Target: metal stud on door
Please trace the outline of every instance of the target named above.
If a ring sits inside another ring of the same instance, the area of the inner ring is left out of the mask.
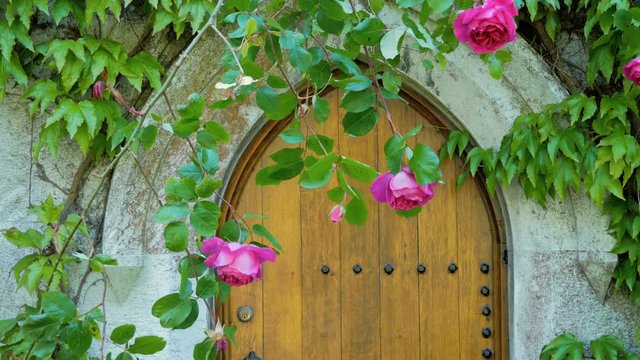
[[[251,351],[248,356],[243,359],[246,360],[262,360],[261,358],[256,355],[254,351]]]

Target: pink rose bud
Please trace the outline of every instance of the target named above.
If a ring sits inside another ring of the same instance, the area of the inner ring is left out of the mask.
[[[102,100],[103,98],[103,93],[104,85],[103,81],[97,81],[93,86],[93,90],[92,88],[94,98]]]
[[[640,56],[632,60],[623,67],[623,73],[626,78],[630,81],[632,81],[635,85],[640,86]]]
[[[300,107],[300,114],[303,118],[304,117],[309,113],[309,106],[305,104],[301,104]]]
[[[232,286],[238,286],[245,285],[262,278],[261,264],[265,262],[274,262],[276,258],[274,250],[267,248],[263,248],[250,244],[241,244],[237,242],[226,242],[216,236],[203,241],[202,250],[205,254],[211,254],[205,259],[205,264],[216,269],[217,275],[221,280]]]
[[[410,171],[408,167],[404,167],[401,171],[395,174],[389,172],[381,174],[375,179],[371,185],[370,190],[375,200],[381,203],[386,203],[396,210],[410,210],[419,206],[423,206],[433,198],[437,182],[423,185],[418,184],[414,174]]]
[[[335,223],[341,221],[346,213],[346,211],[344,207],[340,204],[338,204],[333,207],[330,212],[330,220]]]
[[[458,15],[454,22],[454,33],[456,37],[460,42],[467,43],[476,54],[482,54],[495,52],[508,43],[516,40],[516,24],[513,18],[518,15],[518,11],[514,4],[513,0],[487,0],[484,5],[475,7],[464,11]]]

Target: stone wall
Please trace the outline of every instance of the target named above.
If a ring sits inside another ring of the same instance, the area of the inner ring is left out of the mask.
[[[605,333],[617,334],[629,345],[633,345],[640,313],[623,294],[614,294],[605,300],[610,272],[617,258],[609,252],[613,241],[606,233],[607,222],[582,194],[572,194],[563,202],[551,202],[545,210],[527,199],[515,184],[499,194],[508,239],[509,257],[509,342],[511,359],[537,359],[541,347],[562,332],[571,332],[586,342]],[[192,329],[170,332],[162,329],[149,311],[155,299],[178,288],[179,282],[175,268],[179,258],[163,249],[161,228],[155,225],[152,216],[156,205],[137,167],[127,155],[118,166],[110,182],[109,190],[98,204],[105,209],[103,218],[96,212],[101,229],[103,251],[117,257],[122,266],[108,270],[107,313],[110,327],[134,321],[140,334],[158,334],[167,337],[168,347],[158,358],[170,359],[190,358],[192,345],[200,339],[207,323],[203,315]],[[481,60],[463,47],[448,56],[448,67],[443,70],[425,71],[420,53],[406,51],[402,53],[401,71],[406,74],[406,86],[421,94],[443,113],[451,123],[468,130],[478,144],[487,147],[497,146],[517,115],[524,111],[536,111],[545,104],[562,99],[566,94],[559,82],[550,74],[546,65],[523,40],[509,45],[513,58],[500,81],[493,80]],[[0,134],[1,166],[0,228],[15,226],[23,228],[33,225],[33,219],[24,212],[30,201],[37,203],[51,193],[59,201],[64,201],[74,180],[76,169],[82,158],[74,144],[64,146],[59,158],[54,161],[45,154],[38,162],[32,162],[30,150],[33,134],[25,103],[16,96],[10,96],[0,107],[3,130]],[[201,92],[210,102],[226,95],[213,87],[222,71],[210,54],[219,52],[223,45],[218,38],[207,35],[180,69],[167,95],[174,106],[185,101],[191,92]],[[210,114],[229,128],[235,140],[223,149],[221,168],[228,175],[234,160],[241,152],[251,128],[259,127],[262,115],[251,98],[221,113]],[[139,154],[144,168],[157,184],[162,184],[186,158],[189,150],[163,132],[152,151]],[[0,317],[11,316],[28,296],[22,292],[16,294],[13,279],[3,275],[0,285]],[[0,240],[0,252],[10,255],[0,258],[0,273],[6,274],[21,253],[5,242]],[[97,285],[87,287],[81,298],[87,307],[99,303],[103,289]],[[397,11],[387,8],[381,16],[389,26],[397,26],[402,23]],[[167,103],[159,102],[152,112],[169,117]],[[86,177],[86,186],[92,187],[91,173],[100,169],[98,165]]]

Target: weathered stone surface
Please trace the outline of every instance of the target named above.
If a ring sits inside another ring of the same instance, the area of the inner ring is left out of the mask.
[[[510,253],[509,273],[509,346],[512,359],[536,359],[542,346],[561,332],[571,332],[586,342],[608,332],[618,335],[629,345],[633,344],[636,327],[640,319],[638,311],[623,294],[615,294],[602,303],[602,291],[607,281],[605,275],[615,256],[607,253],[614,241],[606,234],[607,222],[584,195],[572,194],[564,201],[551,201],[545,209],[526,199],[518,187],[514,184],[500,193]],[[192,345],[202,338],[202,331],[207,325],[204,308],[196,325],[188,330],[171,332],[161,328],[150,312],[151,306],[156,299],[178,289],[179,279],[175,268],[179,257],[164,250],[161,229],[153,220],[153,214],[158,205],[145,183],[144,177],[130,156],[125,156],[117,168],[111,181],[103,234],[103,251],[116,256],[125,268],[121,271],[107,270],[109,287],[106,294],[109,329],[124,323],[135,323],[139,334],[158,334],[168,339],[168,348],[157,359],[190,358]],[[566,94],[559,82],[554,79],[546,65],[523,40],[508,45],[514,60],[506,66],[504,79],[492,80],[483,61],[463,46],[447,57],[448,65],[444,70],[426,71],[420,54],[403,49],[400,71],[404,72],[406,85],[427,98],[453,123],[470,131],[477,143],[486,147],[496,147],[517,115],[524,111],[537,111],[545,104],[561,100]],[[58,160],[52,162],[46,153],[42,155],[41,166],[34,166],[29,193],[30,125],[26,115],[26,105],[11,96],[0,108],[3,130],[0,134],[2,175],[0,205],[0,227],[17,226],[23,228],[33,225],[33,219],[24,212],[30,195],[35,203],[51,192],[58,201],[64,200],[81,157],[74,144],[67,144]],[[190,92],[200,92],[209,100],[221,99],[227,95],[213,86],[221,74],[220,66],[214,62],[224,44],[209,33],[187,60],[167,95],[173,106],[185,102]],[[226,125],[235,139],[221,151],[221,169],[225,176],[260,120],[260,114],[251,97],[227,110],[206,113]],[[190,148],[161,131],[156,147],[151,151],[138,153],[146,175],[158,187],[187,159]],[[16,306],[29,297],[20,291],[15,297],[15,286],[10,278],[2,277],[0,284],[0,316],[12,316],[17,310]],[[101,301],[104,284],[93,274],[81,299],[86,309]],[[0,258],[0,274],[5,274],[21,253],[2,240],[0,250],[13,256]],[[398,11],[387,7],[380,16],[391,28],[402,23]],[[171,122],[168,106],[162,99],[152,110]],[[121,287],[122,282],[131,285],[129,293]],[[86,201],[86,189],[81,196],[81,202]],[[95,184],[95,179],[89,177],[89,184]]]

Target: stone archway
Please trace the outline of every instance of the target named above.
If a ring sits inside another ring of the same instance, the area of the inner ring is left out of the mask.
[[[563,202],[551,202],[546,210],[527,200],[518,186],[510,186],[498,196],[502,206],[509,252],[509,321],[510,357],[516,359],[536,359],[542,346],[562,331],[573,331],[580,339],[592,339],[605,332],[614,333],[631,344],[636,329],[621,329],[619,325],[633,323],[630,318],[638,320],[637,310],[622,296],[616,294],[603,305],[579,265],[579,259],[602,258],[604,265],[616,259],[601,255],[611,249],[611,240],[606,234],[606,220],[579,194]],[[498,81],[492,79],[481,59],[463,47],[447,56],[448,68],[426,71],[422,65],[422,55],[402,49],[400,70],[405,74],[405,82],[412,90],[429,99],[444,117],[461,128],[467,129],[479,145],[486,147],[496,146],[517,115],[524,111],[535,111],[566,96],[563,88],[550,73],[546,65],[523,40],[508,45],[513,61],[506,66],[504,78]],[[113,177],[104,226],[104,252],[115,255],[127,269],[111,277],[136,286],[132,293],[113,287],[122,302],[109,304],[110,319],[116,324],[120,318],[148,326],[140,331],[163,334],[169,342],[166,352],[168,358],[181,358],[206,325],[204,317],[188,332],[165,332],[150,314],[150,306],[156,298],[176,288],[179,282],[174,270],[177,258],[163,249],[160,227],[154,225],[152,215],[155,207],[133,162],[126,158],[117,168]],[[212,101],[226,96],[213,87],[221,73],[219,64],[212,64],[208,54],[221,47],[220,39],[207,35],[180,70],[168,95],[175,105],[183,101],[195,89]],[[229,175],[234,155],[243,149],[242,140],[261,120],[262,114],[250,98],[216,117],[230,129],[235,140],[222,151],[221,168]],[[187,152],[165,134],[158,137],[158,145],[141,159],[145,168],[158,169],[158,183],[172,174],[176,166],[187,158]],[[400,24],[402,19],[396,9],[386,9],[381,17],[390,28]],[[166,104],[158,104],[153,112],[168,116]],[[210,77],[203,77],[201,69],[206,69]]]

